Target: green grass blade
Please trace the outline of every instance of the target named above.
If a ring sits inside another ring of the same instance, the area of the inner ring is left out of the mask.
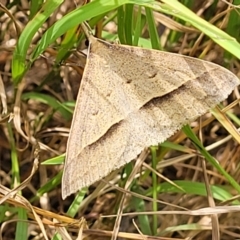
[[[158,198],[157,185],[157,176],[155,172],[152,172],[152,185],[153,193],[152,197],[153,201],[153,206],[152,208],[154,212],[158,211],[157,196]],[[158,164],[157,157],[157,147],[151,147],[150,149],[152,157],[152,168],[157,171],[157,162]],[[157,234],[158,224],[158,217],[157,215],[153,215],[153,222],[152,227],[153,235],[155,235]]]
[[[152,234],[152,224],[150,220],[150,218],[147,214],[145,215],[141,215],[141,213],[138,217],[139,225],[139,227],[142,233],[151,236]],[[147,208],[144,200],[141,199],[133,196],[130,204],[130,208],[135,209],[136,212],[142,212],[146,211]],[[141,195],[143,194],[144,195],[143,191],[141,189],[138,185],[134,185],[133,189],[130,189],[133,191]]]
[[[32,19],[37,13],[43,4],[45,2],[42,0],[33,0],[35,1],[31,1],[30,8],[30,12],[29,19]]]
[[[240,58],[240,45],[236,40],[236,39],[232,37],[220,29],[203,19],[198,16],[193,12],[178,1],[176,0],[163,0],[164,4],[156,3],[148,3],[144,4],[144,5],[167,14],[175,16],[191,24],[205,34],[211,38],[212,40],[238,58]]]
[[[123,44],[127,43],[126,42],[125,35],[124,25],[125,27],[125,19],[124,14],[125,16],[124,7],[125,6],[121,6],[118,8],[117,15],[118,29],[117,27],[119,41]]]
[[[161,193],[167,193],[165,192],[174,193],[183,193],[201,196],[207,196],[207,193],[205,183],[197,182],[182,180],[173,181],[173,183],[179,187],[177,187],[167,182],[161,183],[161,184],[158,188],[158,192]],[[210,186],[213,196],[214,199],[221,201],[227,201],[232,198],[233,198],[232,194],[230,193],[229,186],[228,187],[224,186],[219,186],[214,185]],[[145,193],[147,196],[151,196],[152,192],[150,189]],[[239,200],[235,200],[231,203],[236,204],[240,204]],[[183,191],[180,190],[182,189]]]
[[[28,220],[26,219],[28,219],[26,210],[22,208],[18,208],[18,217],[19,221],[17,223],[16,231],[15,240],[27,240],[28,238],[28,225],[26,221]]]
[[[60,172],[40,188],[38,189],[37,194],[29,201],[32,202],[34,201],[45,193],[52,191],[55,187],[61,183],[62,173],[62,171]]]
[[[36,32],[41,28],[43,24],[56,9],[62,2],[64,0],[57,0],[55,1],[49,0],[44,3],[44,4],[38,13],[33,19],[29,21],[27,25],[24,29],[17,43],[15,50],[13,54],[12,67],[12,75],[14,83],[17,84],[19,83],[27,70],[29,68],[30,64],[26,64],[27,54],[27,52],[29,48],[33,38]]]
[[[142,27],[142,20],[141,22],[142,18],[141,9],[142,9],[140,5],[138,8],[136,23],[135,26],[134,37],[133,42],[133,46],[138,46],[138,42],[140,37],[141,37]]]
[[[71,111],[66,108],[65,106],[53,97],[49,96],[49,95],[36,92],[30,92],[22,94],[22,98],[23,100],[34,99],[46,104],[50,106],[55,110],[60,112],[63,117],[67,120],[69,120],[72,116],[72,115]]]
[[[42,37],[34,51],[31,58],[33,62],[51,43],[52,43],[59,37],[66,33],[69,29],[74,27],[78,25],[84,21],[110,11],[124,4],[131,2],[131,1],[124,0],[120,0],[116,2],[115,0],[100,0],[98,1],[94,1],[75,10],[66,15],[49,28]]]
[[[128,45],[132,45],[132,41],[133,35],[132,31],[133,29],[133,16],[134,18],[133,13],[133,5],[131,4],[126,4],[125,7],[125,25],[124,23],[125,32],[126,42]]]
[[[216,160],[217,159],[214,159],[204,147],[200,141],[197,137],[192,130],[189,125],[185,126],[182,129],[184,132],[192,141],[197,148],[206,159],[208,161],[218,170],[218,172],[222,174],[237,191],[240,192],[240,187],[238,183],[226,172]]]
[[[159,37],[156,27],[155,21],[153,16],[152,9],[146,7],[145,9],[146,13],[147,22],[149,27],[149,33],[152,45],[152,48],[155,49],[159,50],[161,49],[160,44]]]

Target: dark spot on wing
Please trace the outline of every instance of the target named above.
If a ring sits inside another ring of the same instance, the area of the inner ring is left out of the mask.
[[[157,72],[154,72],[150,74],[148,72],[148,78],[154,78],[157,74]]]

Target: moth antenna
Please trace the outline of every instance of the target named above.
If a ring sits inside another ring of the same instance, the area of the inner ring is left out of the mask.
[[[82,22],[81,25],[81,27],[88,40],[90,40],[90,39],[93,35],[92,31],[90,27],[87,23],[88,22]]]

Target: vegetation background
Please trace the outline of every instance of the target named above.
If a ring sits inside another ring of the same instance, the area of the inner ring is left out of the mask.
[[[150,154],[134,179],[128,179],[134,166],[134,161],[111,175],[111,185],[101,182],[89,187],[63,201],[61,197],[61,186],[62,166],[74,105],[86,59],[80,50],[86,48],[84,36],[79,25],[82,21],[87,21],[98,37],[110,41],[118,41],[122,44],[135,45],[188,55],[214,62],[227,68],[238,75],[239,71],[240,46],[238,42],[240,35],[240,1],[212,0],[199,1],[185,0],[180,1],[172,0],[153,1],[149,0],[96,0],[91,2],[63,0],[14,1],[0,0],[0,42],[0,95],[1,99],[0,156],[0,204],[1,239],[103,239],[113,239],[117,235],[124,239],[240,239],[239,194],[240,190],[239,147],[240,139],[237,129],[240,125],[238,101],[239,93],[236,88],[228,99],[197,121],[186,127],[164,143],[150,149]]]

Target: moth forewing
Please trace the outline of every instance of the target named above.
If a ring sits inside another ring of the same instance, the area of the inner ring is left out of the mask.
[[[123,45],[114,45],[90,36],[89,38],[90,44],[87,60],[76,104],[71,128],[68,141],[62,184],[62,193],[63,199],[80,189],[101,179],[115,169],[119,168],[134,159],[145,147],[157,144],[162,142],[172,135],[184,125],[192,121],[226,98],[239,83],[238,79],[233,73],[222,67],[206,61],[171,53]]]

